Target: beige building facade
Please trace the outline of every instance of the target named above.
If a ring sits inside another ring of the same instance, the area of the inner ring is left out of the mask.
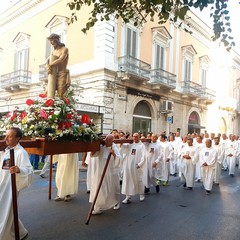
[[[77,106],[78,111],[82,113],[88,113],[103,133],[108,133],[114,128],[132,132],[141,132],[145,134],[149,132],[159,133],[163,131],[170,132],[180,131],[182,135],[191,132],[235,133],[239,136],[240,106],[240,55],[234,50],[227,52],[219,43],[211,41],[212,31],[196,14],[189,13],[189,18],[183,24],[169,22],[160,26],[155,22],[147,22],[137,28],[131,23],[126,24],[119,20],[112,19],[107,22],[99,22],[86,34],[81,32],[88,18],[88,7],[79,13],[78,21],[73,24],[68,25],[70,11],[66,6],[66,1],[56,0],[24,0],[18,1],[0,15],[0,93],[0,111],[2,115],[17,106],[24,109],[26,98],[35,97],[46,88],[47,76],[44,64],[51,51],[51,47],[46,38],[52,33],[56,33],[61,36],[61,40],[68,47],[70,55],[68,66],[75,91],[75,96],[78,101]]]

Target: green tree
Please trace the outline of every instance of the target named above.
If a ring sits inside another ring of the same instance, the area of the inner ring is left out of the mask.
[[[82,6],[86,5],[88,6],[92,6],[89,19],[82,31],[85,33],[98,21],[108,20],[113,16],[117,19],[121,17],[125,23],[126,23],[133,19],[135,26],[139,26],[150,18],[150,21],[154,21],[154,17],[157,16],[158,24],[162,24],[169,20],[175,22],[180,19],[183,22],[187,22],[187,13],[192,7],[202,11],[207,8],[211,7],[211,12],[210,16],[213,21],[213,28],[214,34],[212,38],[214,41],[220,39],[228,51],[235,45],[234,40],[231,34],[232,31],[230,23],[230,12],[228,8],[228,0],[73,0],[67,4],[72,12],[70,22],[72,23],[77,20],[77,11],[81,10]]]

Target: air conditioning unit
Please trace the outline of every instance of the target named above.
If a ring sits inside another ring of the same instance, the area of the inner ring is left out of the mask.
[[[165,112],[169,112],[173,111],[173,102],[168,100],[164,100],[162,104],[162,111]]]

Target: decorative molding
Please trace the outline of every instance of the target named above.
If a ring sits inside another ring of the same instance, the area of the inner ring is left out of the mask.
[[[61,0],[47,0],[49,1],[43,0],[30,0],[26,2],[28,3],[23,4],[22,1],[19,2],[14,5],[14,9],[16,9],[14,12],[11,7],[9,8],[0,15],[0,34],[10,30],[12,28],[17,26],[21,23],[25,21],[27,21],[33,16],[38,14],[39,13],[43,12],[50,7],[60,1]]]
[[[20,8],[6,16],[5,15],[4,13],[0,14],[2,15],[0,18],[0,27],[4,26],[5,25],[14,20],[20,16],[24,15],[27,12],[43,1],[45,0],[36,0],[32,1],[32,0],[26,4],[20,7]]]

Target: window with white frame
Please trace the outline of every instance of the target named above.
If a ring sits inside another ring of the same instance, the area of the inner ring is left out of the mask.
[[[184,61],[184,76],[183,78],[185,82],[191,82],[192,78],[191,79],[192,73],[192,63],[190,59],[185,58]]]
[[[165,70],[166,68],[166,61],[167,49],[169,45],[169,42],[172,37],[171,36],[165,27],[158,27],[152,29],[153,33],[153,56],[152,63],[153,69],[161,69]]]
[[[133,27],[127,26],[126,31],[126,50],[125,55],[135,57],[136,59],[137,55],[137,48],[138,44],[137,39],[138,41],[137,37],[138,35],[137,31],[132,28]]]
[[[209,64],[209,60],[208,56],[202,56],[204,57],[200,57],[199,61],[200,65],[200,82],[202,86],[202,87],[206,88],[207,86],[207,80],[208,70]]]
[[[166,51],[164,47],[160,44],[156,43],[155,46],[155,52],[154,56],[155,54],[154,61],[154,69],[156,69],[160,68],[161,69],[165,69],[165,57],[166,53],[165,53]]]
[[[65,44],[66,44],[66,35],[68,23],[68,18],[63,16],[55,15],[48,23],[46,26],[49,30],[49,35],[53,33],[58,34],[60,37],[60,41]],[[46,37],[46,53],[45,55],[46,59],[48,58],[51,52],[52,48],[52,47],[48,39]]]
[[[18,33],[13,42],[15,43],[15,48],[14,67],[14,71],[24,70],[28,70],[29,64],[29,43],[30,37],[28,34],[22,33]]]
[[[192,45],[190,45],[182,47],[183,59],[183,75],[182,77],[184,82],[191,82],[192,80],[192,71],[194,59],[194,57],[197,53],[193,47]]]

